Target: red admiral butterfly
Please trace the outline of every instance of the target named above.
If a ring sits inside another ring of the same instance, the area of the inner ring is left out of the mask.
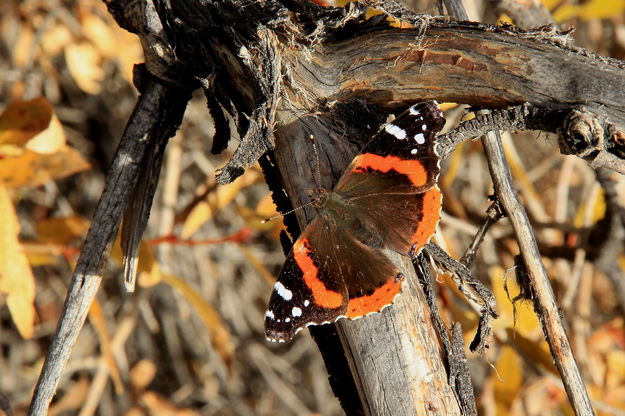
[[[403,276],[382,250],[389,249],[407,256],[415,257],[435,232],[440,216],[441,194],[436,182],[440,173],[436,136],[445,124],[445,120],[435,101],[415,104],[387,125],[368,142],[347,168],[332,191],[319,190],[319,198],[314,201],[319,214],[305,229],[292,248],[275,284],[265,316],[265,332],[268,340],[286,342],[305,326],[328,323],[344,317],[354,319],[379,311],[392,303],[401,290]]]

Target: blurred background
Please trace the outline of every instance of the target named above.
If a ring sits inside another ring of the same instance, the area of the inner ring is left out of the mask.
[[[305,330],[288,345],[267,344],[263,335],[263,316],[273,281],[284,259],[278,236],[283,224],[280,219],[261,225],[261,220],[276,213],[258,166],[230,185],[217,187],[213,173],[226,162],[238,140],[223,155],[211,155],[212,123],[202,94],[197,94],[187,109],[181,129],[170,142],[147,232],[142,243],[138,289],[133,295],[125,293],[119,267],[120,249],[114,245],[102,286],[59,385],[50,415],[334,415],[343,414],[327,383],[327,374],[315,345]],[[64,301],[71,274],[117,144],[138,96],[131,81],[133,64],[143,62],[139,39],[119,28],[100,1],[4,0],[0,14],[0,321],[0,396],[17,416],[25,413]],[[554,289],[567,323],[572,345],[599,415],[625,415],[625,369],[624,296],[594,264],[588,236],[604,233],[605,200],[592,168],[578,158],[559,154],[556,138],[543,133],[522,133],[503,137],[517,187],[535,228]],[[490,350],[482,357],[468,353],[480,412],[485,415],[525,415],[572,414],[536,318],[527,303],[509,301],[519,293],[514,282],[514,257],[518,252],[510,226],[505,218],[490,230],[472,272],[495,291],[501,316],[496,322]],[[458,259],[484,219],[492,189],[480,142],[465,142],[445,162],[441,183],[445,198],[443,219],[434,241]],[[625,52],[625,0],[551,1],[544,2],[562,28],[575,27],[572,43],[621,60]],[[475,331],[478,317],[459,295],[448,277],[439,275],[438,288],[444,319],[462,322],[468,344]],[[508,15],[493,16],[488,2],[468,2],[469,9],[487,23],[510,22]],[[457,123],[464,111],[452,103],[444,103],[449,124]],[[416,11],[436,13],[433,2],[417,1],[410,4]],[[619,257],[620,273],[625,269],[625,257]]]

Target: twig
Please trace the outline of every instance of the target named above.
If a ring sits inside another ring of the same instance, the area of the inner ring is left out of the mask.
[[[456,380],[455,390],[459,398],[465,416],[478,415],[474,392],[470,373],[466,355],[464,351],[464,342],[462,334],[462,328],[460,324],[456,322],[451,326],[452,340],[452,352],[453,360],[449,360],[455,363],[455,367],[453,370]]]
[[[561,377],[572,407],[577,415],[590,415],[594,414],[588,395],[573,355],[568,338],[561,321],[557,304],[545,270],[529,220],[512,185],[511,174],[506,164],[499,135],[495,132],[484,135],[483,142],[496,194],[503,207],[514,229],[526,269],[533,298],[535,310],[540,319],[541,325],[550,347],[551,353]]]
[[[466,250],[459,262],[463,264],[468,268],[470,267],[474,260],[477,253],[478,248],[481,244],[487,232],[491,226],[501,219],[504,215],[499,201],[495,200],[486,211],[487,216],[486,220],[478,230],[472,242]]]
[[[597,179],[605,191],[606,207],[606,219],[609,221],[606,227],[608,231],[604,238],[600,248],[600,253],[594,262],[595,266],[602,270],[611,282],[618,300],[621,309],[625,315],[625,274],[617,262],[618,256],[623,250],[623,241],[625,238],[625,203],[621,202],[622,198],[617,190],[617,179],[615,174],[604,169],[597,170]]]
[[[438,266],[449,272],[461,293],[469,300],[480,306],[480,318],[478,324],[478,330],[470,346],[472,352],[482,353],[486,347],[492,331],[490,324],[491,320],[498,317],[495,308],[495,299],[492,291],[471,275],[468,269],[464,264],[453,259],[446,252],[436,245],[430,242],[425,247],[425,251]]]
[[[458,127],[446,134],[439,136],[439,153],[443,158],[453,151],[458,144],[468,139],[480,136],[490,131],[501,130],[539,130],[559,134],[560,138],[559,145],[562,154],[574,154],[585,159],[593,169],[604,167],[625,175],[625,161],[609,151],[599,143],[595,143],[594,140],[608,141],[612,140],[611,136],[604,137],[606,133],[614,129],[613,125],[606,121],[599,118],[588,109],[564,111],[559,109],[550,110],[526,103],[518,106],[477,114],[475,118],[461,123]],[[588,123],[598,126],[597,131],[586,131],[585,127]]]
[[[149,142],[171,133],[179,124],[189,97],[188,93],[151,77],[146,81],[144,90],[130,119],[118,148],[101,197],[74,272],[60,320],[36,387],[28,415],[45,415],[63,371],[102,279],[101,271],[106,261],[106,248],[115,236],[121,216],[137,181],[140,165]]]

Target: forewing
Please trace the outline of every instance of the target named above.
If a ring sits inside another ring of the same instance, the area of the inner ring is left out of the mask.
[[[387,247],[402,254],[414,254],[423,247],[434,233],[440,217],[441,195],[436,183],[440,172],[439,157],[436,152],[436,135],[444,125],[445,121],[435,102],[430,101],[414,105],[386,126],[368,143],[354,160],[339,181],[335,189],[348,203],[351,214],[358,217],[361,223],[366,224],[379,234]]]
[[[439,158],[436,149],[437,142],[436,136],[445,124],[445,120],[435,101],[429,101],[414,105],[391,122],[385,125],[365,146],[352,162],[335,187],[337,191],[354,186],[350,177],[353,173],[364,172],[387,173],[391,176],[396,175],[403,175],[409,178],[409,182],[400,182],[397,188],[389,189],[378,189],[378,191],[386,190],[396,192],[422,192],[434,186],[440,173]],[[363,189],[355,189],[345,190],[353,193],[362,192],[366,194],[374,191],[370,186]]]

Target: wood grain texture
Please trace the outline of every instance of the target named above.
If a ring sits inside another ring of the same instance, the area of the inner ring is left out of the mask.
[[[106,181],[105,187],[97,207],[74,271],[62,314],[57,326],[54,339],[47,354],[46,359],[35,390],[28,415],[42,415],[46,414],[65,366],[102,280],[102,270],[106,263],[108,256],[107,252],[117,232],[121,218],[139,177],[139,172],[146,149],[151,142],[156,142],[162,147],[179,125],[190,94],[150,76],[146,82],[145,89],[139,99],[119,145]]]

